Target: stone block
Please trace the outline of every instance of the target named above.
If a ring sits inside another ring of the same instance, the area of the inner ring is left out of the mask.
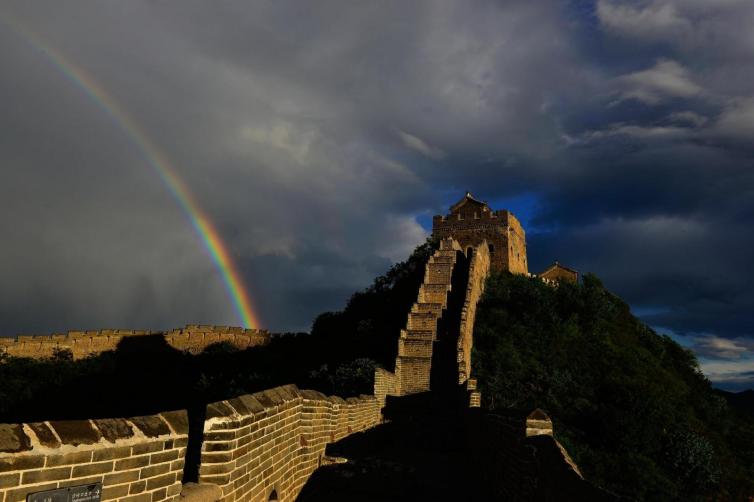
[[[61,455],[52,455],[47,458],[46,467],[52,467],[87,463],[91,462],[93,453],[92,451],[81,451],[79,452],[73,452]]]
[[[16,487],[20,484],[20,480],[21,474],[17,472],[16,473],[0,474],[0,489],[4,489]]]
[[[72,467],[59,467],[61,468],[44,469],[44,470],[24,472],[22,476],[22,484],[34,484],[51,481],[56,481],[68,479],[71,477]]]
[[[142,481],[138,481],[130,484],[129,487],[129,493],[130,495],[137,494],[144,492],[146,489],[146,482],[147,481],[143,480]]]
[[[108,485],[104,485],[101,494],[102,500],[107,500],[116,499],[120,497],[127,496],[129,493],[129,485],[118,485],[112,486]]]
[[[96,419],[92,421],[104,438],[106,440],[111,443],[115,443],[119,439],[125,439],[133,437],[134,434],[130,424],[124,419],[116,418],[114,419]]]
[[[31,444],[29,439],[24,432],[21,425],[13,424],[0,424],[0,453],[16,453],[31,450]]]
[[[11,457],[0,458],[0,473],[19,470],[25,470],[41,468],[45,465],[45,456],[13,456]]]
[[[150,456],[150,463],[153,464],[168,462],[178,459],[179,454],[178,450],[173,449],[159,453],[156,453]]]
[[[170,468],[169,464],[159,464],[148,467],[142,469],[141,471],[140,478],[143,479],[151,478],[157,476],[163,475],[169,472]]]
[[[166,435],[171,433],[170,429],[166,423],[159,415],[151,416],[133,417],[128,420],[132,423],[148,437],[152,438]]]
[[[113,471],[114,463],[112,461],[108,462],[96,463],[92,464],[75,466],[73,469],[72,477],[80,477],[108,473]]]
[[[120,470],[133,469],[144,467],[149,465],[149,456],[133,456],[133,457],[121,460],[115,461],[115,470],[120,471]],[[135,448],[141,445],[135,445],[134,448]]]
[[[77,421],[54,421],[48,422],[60,438],[63,444],[78,446],[84,444],[93,444],[98,442],[102,435],[95,429],[90,421],[86,420],[79,420]]]
[[[178,411],[163,412],[161,416],[169,425],[176,434],[187,435],[189,431],[188,415],[186,410],[180,410]]]
[[[160,488],[168,486],[176,481],[176,473],[169,473],[157,477],[151,478],[147,480],[147,490],[150,491]]]
[[[137,470],[132,470],[130,471],[123,471],[105,475],[104,478],[104,483],[106,486],[126,483],[128,483],[140,480],[140,472]]]
[[[132,447],[132,456],[140,455],[157,452],[163,450],[164,444],[161,440],[148,443],[136,444]]]
[[[50,448],[58,448],[60,445],[60,443],[53,433],[49,426],[44,423],[31,423],[27,425],[32,429],[35,434],[41,445]]]

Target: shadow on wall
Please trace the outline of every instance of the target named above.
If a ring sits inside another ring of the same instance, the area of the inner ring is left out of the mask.
[[[311,372],[325,364],[337,369],[339,361],[336,357],[347,358],[351,354],[330,350],[329,345],[307,334],[278,335],[266,346],[240,350],[227,343],[213,344],[197,355],[175,349],[160,334],[122,337],[116,349],[74,361],[70,353],[59,352],[50,358],[37,359],[0,356],[0,424],[26,423],[59,420],[76,420],[153,415],[171,409],[188,409],[190,434],[184,480],[189,481],[197,480],[200,442],[207,403],[214,402],[291,383],[301,386],[318,388],[330,393],[331,389],[323,388],[320,381],[311,386]],[[371,392],[371,380],[363,391],[356,386],[348,386],[358,392]]]

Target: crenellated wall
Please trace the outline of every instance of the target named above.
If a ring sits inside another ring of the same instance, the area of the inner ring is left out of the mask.
[[[180,493],[188,438],[188,422],[185,410],[143,417],[49,422],[22,424],[0,424],[0,502],[22,502],[31,493],[87,484],[102,483],[101,501],[115,500],[125,502],[153,502],[177,499]]]
[[[293,501],[309,477],[321,464],[326,445],[352,434],[378,425],[381,420],[380,407],[374,395],[345,399],[326,395],[310,390],[300,390],[292,384],[208,405],[204,429],[199,482],[221,486],[223,501],[269,501],[274,490],[278,501]]]
[[[195,353],[200,352],[210,345],[220,342],[227,342],[241,349],[269,344],[270,333],[265,330],[247,329],[237,327],[219,326],[189,325],[184,328],[175,329],[167,332],[157,332],[136,330],[69,331],[69,333],[38,336],[19,336],[15,338],[0,338],[0,355],[4,353],[16,357],[43,358],[53,356],[58,350],[70,350],[75,360],[115,349],[125,337],[149,336],[163,336],[166,342],[175,349]]]
[[[485,240],[475,248],[469,267],[469,274],[464,303],[461,314],[461,321],[457,346],[458,384],[463,384],[471,377],[471,354],[473,343],[473,334],[477,305],[483,294],[486,280],[490,272],[491,263],[487,244]]]
[[[458,243],[451,238],[440,240],[440,247],[429,259],[425,267],[425,276],[418,293],[417,300],[412,307],[407,320],[406,328],[400,332],[394,374],[378,367],[375,376],[375,394],[383,407],[386,395],[401,396],[428,391],[430,387],[430,380],[433,350],[433,345],[437,338],[438,321],[442,316],[447,305],[457,253],[462,251]]]

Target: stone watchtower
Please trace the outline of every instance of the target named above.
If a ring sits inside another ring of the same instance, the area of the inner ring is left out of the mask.
[[[478,245],[484,241],[488,242],[492,271],[508,271],[519,274],[528,274],[525,233],[520,223],[512,213],[506,210],[500,210],[492,211],[486,203],[475,199],[468,191],[465,196],[457,203],[450,207],[450,214],[443,216],[438,215],[433,217],[433,237],[440,239],[450,237],[458,241],[468,255],[471,248]]]

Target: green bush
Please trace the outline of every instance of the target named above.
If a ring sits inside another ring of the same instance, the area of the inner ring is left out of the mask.
[[[535,279],[503,273],[491,276],[478,308],[474,336],[473,363],[485,406],[493,410],[516,410],[523,413],[538,407],[552,414],[557,438],[566,446],[588,479],[607,489],[638,500],[704,500],[717,495],[734,500],[740,495],[754,493],[754,465],[751,461],[752,443],[741,439],[752,432],[751,424],[731,411],[702,374],[694,355],[666,336],[660,336],[634,317],[624,302],[606,290],[596,276],[586,275],[582,284],[565,283],[553,288]]]

